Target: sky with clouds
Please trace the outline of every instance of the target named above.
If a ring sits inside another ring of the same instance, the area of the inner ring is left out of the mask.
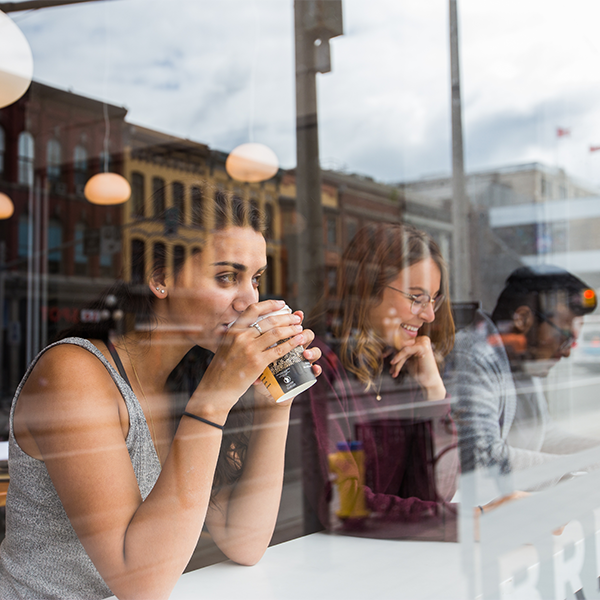
[[[36,80],[127,107],[128,121],[201,142],[226,152],[249,140],[269,144],[285,168],[295,165],[293,0],[115,0],[11,14],[32,46]],[[458,0],[466,168],[472,171],[531,161],[561,166],[575,176],[600,185],[600,152],[589,153],[590,145],[600,145],[600,43],[597,39],[600,5],[596,0],[505,0],[501,3],[478,0]],[[383,181],[400,181],[451,172],[448,13],[448,0],[344,0],[344,35],[331,41],[333,72],[318,76],[321,160],[324,166],[368,175]],[[556,138],[557,127],[570,129],[570,136]]]

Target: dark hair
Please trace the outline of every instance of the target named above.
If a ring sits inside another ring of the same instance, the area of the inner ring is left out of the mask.
[[[363,226],[356,234],[344,252],[338,272],[336,302],[332,322],[333,334],[340,342],[340,357],[344,366],[369,388],[382,369],[382,352],[385,344],[374,332],[369,319],[371,309],[382,301],[385,288],[402,270],[430,257],[439,268],[441,275],[441,293],[445,296],[432,324],[424,324],[422,332],[430,337],[438,358],[445,357],[454,345],[454,323],[450,307],[448,274],[446,264],[436,243],[425,233],[409,225],[381,223]]]
[[[148,287],[148,277],[167,270],[169,264],[173,264],[173,274],[176,278],[184,263],[168,252],[171,244],[155,243],[150,268],[146,270],[143,253],[131,265],[131,276],[128,281],[122,276],[88,307],[95,314],[101,316],[98,322],[80,323],[59,333],[57,340],[73,337],[106,340],[112,332],[120,334],[142,328],[150,337],[157,324],[154,308],[155,298]],[[201,222],[206,226],[197,230],[197,238],[193,241],[192,255],[201,252],[207,238],[211,233],[231,227],[251,227],[254,231],[262,232],[264,228],[262,217],[256,205],[228,192],[217,190],[213,202],[204,202]],[[232,484],[241,476],[248,446],[253,412],[241,399],[229,413],[213,483],[213,496],[223,486]],[[213,357],[212,352],[196,346],[187,353],[169,376],[166,387],[174,399],[175,418],[179,419],[188,401]],[[168,208],[161,216],[144,222],[155,222],[173,232],[185,226],[180,215]]]
[[[564,304],[577,316],[582,316],[593,311],[597,305],[597,298],[595,292],[584,282],[564,269],[551,265],[541,265],[533,267],[521,267],[512,272],[506,281],[505,286],[498,299],[491,319],[496,323],[503,321],[512,321],[515,311],[521,306],[528,306],[535,311],[540,311],[550,316],[557,304]]]
[[[132,254],[129,278],[123,274],[95,300],[87,308],[100,318],[95,322],[82,322],[59,332],[56,341],[70,336],[106,340],[111,332],[123,333],[139,328],[151,332],[157,325],[154,308],[155,298],[148,286],[148,274],[152,276],[159,272],[165,272],[173,264],[173,276],[177,276],[183,265],[183,261],[173,254],[174,244],[154,243],[151,264],[146,269],[144,253]],[[202,220],[206,227],[196,229],[191,254],[200,253],[207,237],[212,233],[231,227],[249,227],[258,232],[262,232],[264,228],[263,220],[258,208],[254,204],[226,191],[216,190],[213,201],[204,202]],[[168,227],[175,231],[186,226],[179,212],[170,208],[159,216],[144,220],[143,224],[156,223],[165,229]],[[176,238],[172,233],[166,233],[167,237]],[[162,191],[157,189],[155,195]]]

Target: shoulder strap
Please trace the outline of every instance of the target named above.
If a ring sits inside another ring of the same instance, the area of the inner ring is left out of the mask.
[[[132,390],[133,389],[125,371],[124,367],[120,358],[114,345],[107,337],[104,341],[114,361],[121,376],[129,386]]]

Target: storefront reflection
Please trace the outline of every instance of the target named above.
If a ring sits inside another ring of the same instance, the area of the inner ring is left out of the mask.
[[[214,589],[197,573],[189,594],[261,595],[419,597],[536,597],[597,597],[600,528],[598,403],[600,352],[599,317],[586,314],[573,349],[582,313],[570,300],[526,303],[500,318],[491,314],[508,275],[554,263],[589,284],[580,301],[592,301],[600,284],[600,203],[597,190],[598,110],[594,47],[597,7],[589,0],[565,8],[542,2],[459,3],[460,14],[448,19],[447,3],[338,0],[225,0],[214,3],[180,0],[173,2],[75,2],[60,9],[20,12],[18,3],[2,3],[29,42],[36,62],[36,80],[19,100],[0,109],[0,196],[12,202],[0,225],[0,427],[7,438],[8,409],[17,385],[33,357],[64,327],[107,324],[121,335],[128,319],[118,301],[88,310],[89,302],[119,275],[127,287],[143,283],[157,256],[167,252],[174,271],[200,250],[198,239],[209,231],[204,209],[213,202],[235,197],[265,217],[266,266],[260,285],[261,299],[284,299],[291,307],[309,312],[323,293],[327,327],[319,341],[325,374],[316,388],[294,400],[286,449],[282,503],[273,544],[325,527],[329,533],[268,552],[265,568],[239,569],[229,563],[207,573]],[[352,250],[356,233],[367,224],[376,241],[410,223],[434,239],[453,277],[420,283],[420,290],[401,275],[420,263],[401,264],[403,251],[389,246],[389,272],[360,289],[359,266],[381,262],[367,247]],[[260,182],[226,169],[240,143],[255,140],[272,148],[280,159]],[[85,183],[102,170],[120,174],[131,184],[131,199],[117,208],[94,206],[84,196]],[[184,405],[205,370],[194,348],[165,386]],[[460,89],[464,92],[464,187],[459,162],[458,130],[450,145],[450,114],[460,112]],[[203,557],[197,547],[187,569],[224,559],[207,533]],[[453,47],[460,45],[462,80],[449,74],[448,24]],[[458,315],[457,302],[482,308],[469,327]],[[452,345],[449,298],[459,331],[453,360],[445,356]],[[243,438],[253,430],[245,405],[235,426]],[[346,286],[339,295],[336,280],[346,271]],[[0,471],[0,502],[8,475]],[[359,314],[344,330],[344,314]],[[464,568],[471,590],[460,587]],[[294,110],[294,61],[298,103]]]

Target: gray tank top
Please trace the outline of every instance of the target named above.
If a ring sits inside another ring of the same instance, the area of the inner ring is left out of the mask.
[[[89,600],[106,598],[112,594],[85,551],[72,527],[43,462],[27,455],[15,441],[13,424],[15,407],[22,389],[40,356],[55,345],[67,343],[80,346],[95,355],[104,365],[115,382],[125,401],[129,416],[129,430],[126,443],[142,498],[146,499],[160,474],[161,468],[142,409],[137,398],[130,387],[92,343],[82,338],[67,338],[45,348],[33,361],[16,391],[10,412],[9,429],[9,465],[10,481],[6,507],[6,536],[0,548],[0,596],[1,600],[72,599]]]

